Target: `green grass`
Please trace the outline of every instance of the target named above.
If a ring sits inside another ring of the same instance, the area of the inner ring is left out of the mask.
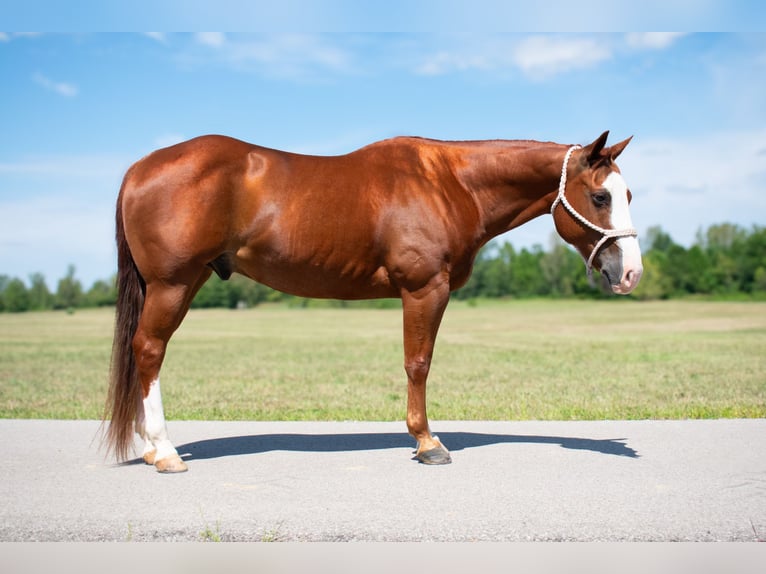
[[[542,301],[480,301],[476,307],[453,301],[445,314],[429,381],[429,416],[434,419],[607,419],[766,417],[766,304],[733,302]],[[289,420],[403,420],[406,406],[406,388],[401,341],[401,311],[394,309],[293,309],[275,305],[243,311],[193,310],[171,342],[162,375],[165,407],[168,419]],[[50,312],[0,315],[0,418],[100,418],[106,391],[113,315],[111,310],[88,310],[70,314]]]

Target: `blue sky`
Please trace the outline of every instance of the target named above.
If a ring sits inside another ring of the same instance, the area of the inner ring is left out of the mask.
[[[0,34],[0,273],[26,279],[30,273],[42,271],[52,289],[71,263],[87,288],[95,279],[109,278],[116,268],[113,234],[114,202],[125,168],[153,149],[206,133],[221,133],[270,147],[316,154],[342,154],[379,139],[406,134],[445,139],[535,139],[587,144],[608,128],[612,142],[635,136],[619,163],[634,196],[632,214],[639,233],[658,224],[680,243],[691,245],[698,229],[717,223],[766,225],[766,35],[757,33],[687,34],[521,34],[458,32],[452,28],[442,33],[177,33],[114,33]],[[548,245],[553,228],[550,217],[543,217],[503,236],[517,246]]]

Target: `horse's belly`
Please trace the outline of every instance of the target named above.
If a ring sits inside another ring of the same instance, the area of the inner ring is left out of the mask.
[[[317,255],[310,257],[285,257],[279,254],[256,254],[239,252],[236,263],[236,270],[256,281],[282,292],[302,297],[342,299],[348,300],[398,297],[398,292],[391,283],[388,272],[383,265],[375,265],[370,257],[348,258],[341,261]]]

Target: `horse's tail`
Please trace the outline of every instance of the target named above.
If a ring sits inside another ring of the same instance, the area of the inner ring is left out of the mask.
[[[133,436],[138,406],[142,396],[132,344],[136,332],[144,301],[145,291],[145,283],[138,270],[126,239],[122,214],[122,197],[125,183],[116,203],[116,239],[118,256],[117,295],[115,326],[112,353],[109,391],[105,408],[104,419],[110,418],[110,422],[104,438],[108,454],[113,452],[119,460],[126,460],[133,443]]]

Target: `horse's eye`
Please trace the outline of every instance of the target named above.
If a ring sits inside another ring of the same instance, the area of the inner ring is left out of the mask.
[[[593,193],[592,196],[592,200],[595,206],[600,208],[608,206],[610,204],[611,198],[610,194],[606,191],[601,190]]]

